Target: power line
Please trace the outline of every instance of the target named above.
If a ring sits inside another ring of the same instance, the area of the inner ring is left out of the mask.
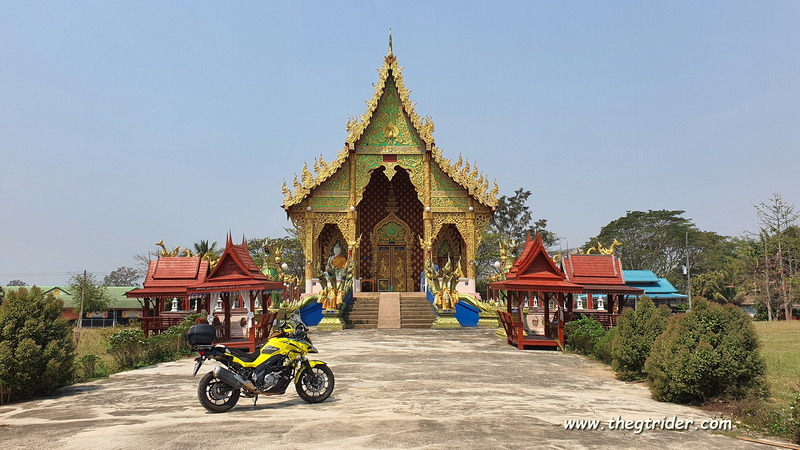
[[[75,274],[80,272],[40,272],[38,273],[18,273],[0,274],[0,277],[32,277],[47,276],[70,275]],[[87,271],[90,273],[100,275],[107,275],[111,272],[103,272]]]

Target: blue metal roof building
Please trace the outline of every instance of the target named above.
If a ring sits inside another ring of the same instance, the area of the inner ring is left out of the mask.
[[[626,285],[639,288],[645,290],[644,294],[651,298],[656,305],[662,304],[673,306],[687,301],[687,295],[678,293],[678,290],[665,278],[659,278],[654,272],[647,270],[622,270]]]

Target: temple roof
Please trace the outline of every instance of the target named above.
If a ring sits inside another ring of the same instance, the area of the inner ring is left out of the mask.
[[[284,209],[300,203],[316,188],[334,175],[343,165],[352,151],[359,152],[364,150],[382,154],[396,154],[399,147],[419,153],[431,152],[432,160],[451,178],[465,189],[476,200],[492,209],[496,208],[499,190],[495,179],[493,190],[489,188],[489,178],[478,170],[474,162],[471,166],[468,160],[462,168],[463,159],[460,155],[456,164],[451,164],[450,160],[443,157],[441,152],[435,145],[433,136],[434,124],[430,117],[421,118],[415,111],[415,105],[409,98],[410,91],[405,87],[401,68],[390,46],[389,53],[385,56],[383,66],[378,70],[379,76],[372,98],[368,100],[366,113],[346,121],[348,134],[344,147],[333,162],[325,162],[321,154],[313,163],[314,175],[305,162],[299,180],[296,174],[293,181],[294,193],[283,183],[282,190],[285,197],[283,205]]]

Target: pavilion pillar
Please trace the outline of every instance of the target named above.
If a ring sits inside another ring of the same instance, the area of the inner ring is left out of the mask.
[[[558,340],[562,348],[564,345],[564,322],[565,318],[564,311],[564,293],[556,294],[557,298],[558,308]]]
[[[226,330],[227,339],[230,339],[231,325],[231,311],[232,307],[231,294],[230,292],[226,292],[222,294],[223,301],[224,315],[225,320],[223,325]]]
[[[546,336],[552,338],[549,334],[550,317],[549,298],[546,292],[543,298],[540,291],[538,294],[541,301],[543,302],[544,306],[545,333]]]
[[[593,297],[591,292],[588,292],[587,295],[587,309],[591,310],[594,309]]]
[[[254,337],[255,330],[253,326],[253,322],[255,306],[255,295],[257,295],[256,291],[247,290],[248,297],[247,306],[248,304],[247,318],[248,336],[250,340],[254,340],[255,336]]]

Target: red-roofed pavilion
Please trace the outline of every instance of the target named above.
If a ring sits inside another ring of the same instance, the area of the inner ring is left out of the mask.
[[[541,235],[537,234],[535,241],[527,238],[524,250],[507,274],[505,280],[494,282],[488,285],[492,292],[489,296],[494,296],[505,290],[507,312],[497,311],[506,332],[509,344],[517,345],[520,350],[526,346],[539,347],[564,347],[564,330],[565,309],[572,299],[572,294],[584,292],[582,286],[566,281],[565,275],[555,264],[546,252]],[[543,309],[544,335],[526,334],[524,312],[527,303],[527,309],[539,308]],[[550,304],[552,300],[554,310],[551,318]],[[537,304],[531,305],[531,301],[543,303],[541,307]]]
[[[236,347],[247,347],[252,351],[266,339],[271,320],[266,313],[258,326],[253,326],[257,300],[260,307],[267,308],[271,302],[270,291],[284,290],[284,283],[271,281],[257,266],[250,255],[244,237],[241,245],[234,245],[229,234],[224,252],[208,276],[204,281],[188,287],[188,295],[204,298],[203,304],[209,305],[209,310],[213,307],[215,312],[223,312],[224,322],[214,315],[212,322],[217,328],[217,342]],[[246,308],[246,323],[247,335],[240,340],[232,339],[231,332],[231,310],[235,307]]]
[[[143,314],[141,320],[143,330],[146,336],[163,332],[171,326],[179,324],[189,312],[189,303],[188,286],[205,282],[210,262],[196,257],[161,257],[154,261],[150,261],[148,271],[143,288],[135,289],[125,293],[126,297],[140,299]],[[181,299],[180,312],[170,313],[166,311],[166,303],[167,299]],[[200,309],[199,303],[195,308],[199,313]]]
[[[150,263],[147,276],[143,288],[130,291],[125,294],[128,298],[138,298],[143,300],[142,326],[145,336],[162,333],[171,326],[180,324],[189,313],[209,312],[208,319],[217,329],[217,342],[236,347],[246,347],[252,351],[266,338],[272,319],[264,314],[265,319],[255,326],[253,321],[257,307],[267,309],[271,303],[270,292],[284,290],[283,283],[270,281],[261,271],[252,259],[244,239],[241,245],[234,245],[229,234],[224,252],[209,274],[209,261],[194,257],[162,257]],[[246,318],[245,325],[247,333],[239,339],[232,339],[231,326],[231,309],[243,309]],[[174,307],[168,311],[168,299]]]

